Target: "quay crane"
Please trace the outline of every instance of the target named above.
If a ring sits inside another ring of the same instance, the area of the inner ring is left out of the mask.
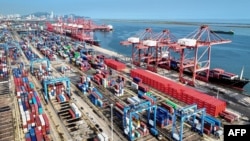
[[[211,49],[212,45],[222,44],[226,43],[230,43],[232,41],[223,39],[216,34],[212,32],[210,28],[206,25],[202,25],[196,30],[185,38],[179,39],[178,41],[178,45],[186,47],[180,50],[180,61],[179,78],[180,82],[190,84],[188,85],[195,86],[195,81],[197,77],[197,73],[201,72],[202,71],[206,71],[206,73],[204,77],[200,76],[203,81],[204,81],[208,82],[210,65],[211,59]],[[185,69],[189,69],[191,70],[193,74],[192,76],[192,80],[187,80],[189,79],[184,78],[184,71]],[[186,54],[185,53],[185,49],[189,49],[194,51],[193,58],[191,59],[189,58],[185,58]],[[201,47],[205,47],[205,49],[200,49]]]
[[[133,64],[139,67],[141,66],[141,60],[146,58],[147,56],[147,54],[148,46],[146,46],[142,43],[145,42],[147,40],[148,40],[152,39],[153,35],[151,28],[148,28],[143,31],[141,31],[134,36],[133,36],[129,38],[125,41],[120,42],[121,45],[127,46],[132,45],[132,53],[131,57],[132,59],[132,63],[130,64]]]

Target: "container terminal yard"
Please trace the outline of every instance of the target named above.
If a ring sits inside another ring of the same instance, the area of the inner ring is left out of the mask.
[[[92,140],[97,141],[149,141],[164,140],[192,141],[205,140],[210,141],[223,140],[223,126],[237,124],[241,125],[249,124],[250,111],[249,113],[250,98],[223,87],[195,79],[208,79],[208,75],[194,75],[200,71],[209,70],[209,66],[200,64],[199,68],[183,59],[179,63],[179,74],[169,68],[169,60],[164,60],[162,56],[167,46],[173,50],[184,54],[184,48],[190,48],[200,41],[198,46],[209,46],[207,50],[214,44],[231,42],[220,38],[214,38],[210,41],[201,41],[201,38],[183,39],[173,42],[169,32],[166,30],[154,38],[148,39],[151,28],[137,35],[120,42],[124,45],[132,45],[133,53],[132,57],[126,57],[94,45],[98,43],[88,34],[83,34],[84,30],[99,30],[107,32],[112,30],[112,26],[86,26],[83,18],[75,23],[65,23],[61,22],[54,24],[47,23],[45,28],[37,26],[35,22],[28,21],[24,27],[22,22],[12,22],[2,23],[9,25],[0,30],[1,87],[0,104],[0,140],[4,141],[8,140],[45,141],[53,140],[78,141]],[[186,76],[185,68],[192,68],[194,73],[192,78]],[[208,26],[200,26],[198,32],[202,33],[206,31],[210,33]],[[195,64],[200,61],[197,56]],[[208,63],[211,58],[207,58]],[[194,83],[199,81],[199,85]]]

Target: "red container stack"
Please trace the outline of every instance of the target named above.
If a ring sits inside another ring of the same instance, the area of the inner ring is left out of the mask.
[[[48,118],[46,114],[42,114],[43,118],[45,122],[45,126],[46,134],[50,134],[50,127]]]
[[[105,59],[104,62],[107,66],[118,71],[120,71],[126,68],[126,65],[122,63],[112,59]]]
[[[147,71],[140,69],[132,69],[130,73],[131,77],[138,77],[142,79],[144,83],[160,91],[177,99],[187,104],[197,104],[198,108],[206,108],[206,112],[211,115],[216,117],[218,116],[220,112],[224,111],[226,107],[226,103],[225,102],[205,94],[190,87],[184,86],[173,81],[169,79],[163,77],[155,73],[148,71]]]

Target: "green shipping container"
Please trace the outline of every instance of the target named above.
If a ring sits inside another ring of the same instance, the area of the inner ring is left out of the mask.
[[[137,131],[135,131],[135,136],[138,138],[140,138],[140,133]]]
[[[167,98],[166,103],[175,109],[179,108],[178,107],[178,105],[170,100],[169,101]]]
[[[147,92],[146,94],[147,96],[151,96],[152,93],[151,92]]]
[[[80,56],[80,52],[74,52],[74,58],[79,58]]]
[[[67,50],[71,49],[71,46],[66,46],[66,49],[69,49]]]

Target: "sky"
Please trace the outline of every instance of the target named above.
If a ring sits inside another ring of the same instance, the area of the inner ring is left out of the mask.
[[[249,9],[250,11],[250,0],[184,0],[0,0],[0,14],[29,14],[35,12],[49,12],[53,11],[55,15],[74,14],[99,19],[250,19]]]

